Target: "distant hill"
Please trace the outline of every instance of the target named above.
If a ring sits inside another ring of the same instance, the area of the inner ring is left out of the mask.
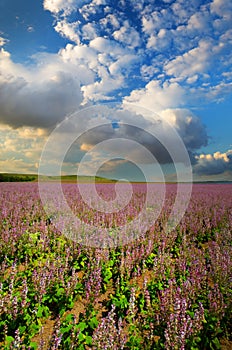
[[[92,182],[101,183],[114,183],[118,181],[119,180],[112,179],[96,176],[97,177],[91,176],[83,176],[69,175],[66,175],[62,176],[40,176],[40,181],[49,182],[56,182],[61,181],[65,183],[77,183],[75,182],[84,183],[94,183]],[[38,181],[38,174],[34,174],[6,173],[0,173],[0,182],[34,182]],[[232,182],[232,181],[197,181],[192,183],[196,184],[231,184]],[[133,182],[139,183],[141,183],[137,181]]]
[[[78,182],[87,183],[95,182],[100,183],[112,183],[116,182],[116,180],[95,176],[97,177],[91,176],[82,176],[70,175],[66,175],[64,176],[42,176],[41,175],[40,180],[47,182],[56,182],[60,181],[70,183],[74,183]],[[36,174],[27,174],[5,173],[0,173],[0,182],[31,182],[38,181],[38,175]]]
[[[62,176],[44,176],[40,177],[40,180],[45,181],[52,181],[56,182],[57,181],[61,181],[67,183],[77,183],[75,182],[90,183],[94,182],[101,183],[112,183],[116,182],[116,180],[102,177],[96,176],[85,176],[69,175],[66,175]]]

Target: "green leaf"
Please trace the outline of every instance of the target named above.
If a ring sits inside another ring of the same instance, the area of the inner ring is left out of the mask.
[[[75,301],[71,300],[69,301],[67,307],[68,305],[68,308],[72,309],[74,306],[74,302]]]
[[[218,338],[214,338],[212,341],[213,346],[214,345],[213,349],[217,349],[220,350],[221,348],[220,342],[219,342]]]
[[[189,310],[186,312],[193,320],[194,316],[194,312]]]
[[[163,285],[161,281],[159,281],[158,284],[158,288],[159,290],[163,290]]]
[[[47,317],[49,315],[49,311],[50,312],[48,307],[43,305],[40,305],[38,308],[37,315],[36,313],[37,318]]]
[[[65,319],[65,321],[69,322],[73,320],[73,314],[68,314]]]
[[[38,309],[36,316],[39,318],[43,317],[43,306],[39,306]]]
[[[65,313],[66,309],[65,305],[64,307],[61,308],[59,312],[60,317],[61,316]]]
[[[40,329],[40,325],[36,323],[32,323],[30,326],[30,335],[32,336],[36,334],[39,330]]]
[[[92,318],[91,319],[89,322],[90,327],[93,329],[95,329],[98,325],[98,321],[96,317],[96,316]]]
[[[85,340],[86,336],[82,333],[79,333],[78,338],[81,342]]]
[[[77,326],[77,328],[79,328],[81,332],[87,328],[89,326],[84,322],[80,322]]]
[[[60,330],[62,334],[68,333],[72,328],[72,324],[66,327],[61,328]]]
[[[19,329],[20,334],[24,334],[25,330],[26,330],[26,326],[20,326]]]
[[[59,296],[63,295],[64,293],[64,288],[60,287],[62,288],[58,288],[56,295]]]
[[[75,287],[75,291],[77,292],[78,290],[79,294],[81,291],[82,293],[83,287],[82,283],[78,282]]]
[[[10,345],[14,340],[15,339],[11,336],[6,336],[6,341],[7,345]]]
[[[85,340],[86,345],[92,345],[92,337],[90,336],[86,336],[86,342]]]
[[[31,342],[30,344],[30,348],[32,349],[36,349],[34,350],[38,349],[38,344],[35,342]]]

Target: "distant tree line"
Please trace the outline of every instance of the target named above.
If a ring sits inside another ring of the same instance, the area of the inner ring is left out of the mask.
[[[0,182],[17,182],[28,181],[32,181],[36,180],[36,176],[34,175],[28,175],[12,174],[6,174],[0,173]]]

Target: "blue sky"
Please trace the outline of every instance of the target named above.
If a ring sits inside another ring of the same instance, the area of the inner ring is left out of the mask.
[[[85,107],[106,102],[116,101],[123,108],[141,107],[156,113],[161,120],[169,122],[180,135],[189,153],[192,162],[194,178],[198,180],[232,180],[232,141],[231,137],[232,77],[232,4],[230,0],[194,0],[190,1],[176,0],[142,0],[138,2],[130,0],[111,1],[107,0],[54,0],[32,1],[0,0],[0,145],[1,149],[0,172],[37,172],[41,151],[52,129],[68,115]],[[86,136],[88,143],[83,138],[76,151],[79,156],[89,149],[92,141]],[[66,172],[71,172],[73,167],[70,161],[65,166]],[[119,172],[127,168],[124,164]]]

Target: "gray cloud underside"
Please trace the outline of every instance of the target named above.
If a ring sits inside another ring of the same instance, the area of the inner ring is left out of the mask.
[[[15,79],[7,83],[0,83],[0,122],[14,127],[31,126],[36,127],[49,128],[54,127],[56,123],[62,121],[67,114],[79,108],[80,103],[82,100],[82,95],[79,82],[73,79],[71,75],[64,74],[63,72],[58,72],[54,81],[49,80],[42,83],[34,84],[27,82],[21,78]]]
[[[130,155],[135,162],[149,163],[155,160],[145,156],[143,147],[147,149],[155,158],[159,164],[163,164],[172,163],[173,161],[170,155],[170,150],[183,146],[178,146],[178,138],[183,140],[183,145],[187,150],[192,163],[196,162],[195,154],[198,148],[207,144],[208,139],[205,128],[197,117],[185,110],[172,110],[171,118],[168,129],[164,116],[157,116],[157,120],[149,121],[141,115],[136,114],[133,112],[112,110],[111,118],[118,121],[116,127],[110,124],[107,124],[100,127],[91,127],[91,120],[86,110],[86,132],[82,133],[71,148],[66,156],[66,161],[78,162],[83,154],[83,151],[87,151],[96,145],[107,140],[119,140],[118,143],[107,144],[107,148],[103,143],[102,150],[112,155],[112,159],[115,154]],[[133,145],[128,144],[126,150],[120,141],[120,139],[132,140],[137,143],[137,148]],[[183,162],[183,157],[180,149],[180,157],[176,156],[175,161]],[[76,126],[79,131],[79,122],[77,126],[71,124],[69,132],[74,131]],[[177,133],[172,132],[172,129],[177,131]],[[105,119],[106,124],[110,120]],[[170,116],[169,111],[165,112]],[[157,131],[157,137],[154,136]]]

